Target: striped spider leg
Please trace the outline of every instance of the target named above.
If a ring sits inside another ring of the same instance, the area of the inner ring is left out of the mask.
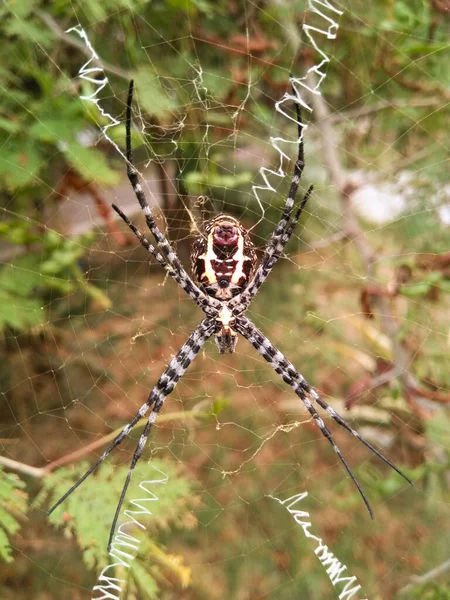
[[[298,222],[304,208],[313,190],[313,186],[311,185],[304,196],[294,215],[284,228],[279,235],[273,237],[270,244],[267,247],[263,257],[254,275],[247,288],[238,296],[228,304],[234,315],[240,314],[246,310],[275,265],[292,235]]]
[[[299,148],[290,186],[281,218],[276,226],[266,247],[260,263],[251,281],[242,293],[229,303],[229,308],[233,310],[233,314],[238,314],[246,309],[270,273],[274,265],[280,257],[296,226],[304,208],[313,190],[313,184],[309,187],[292,218],[292,212],[305,165],[304,150],[304,133],[307,126],[303,124],[301,115],[300,104],[295,102],[298,130]]]
[[[329,405],[320,397],[316,390],[310,387],[304,378],[291,363],[247,317],[241,316],[236,318],[235,325],[236,330],[251,343],[254,347],[299,397],[315,421],[323,435],[330,443],[358,490],[373,520],[374,516],[371,506],[358,481],[334,440],[331,433],[309,399],[311,398],[329,414],[331,418],[351,434],[405,479],[409,484],[413,485],[412,481],[397,467],[387,458],[366,440],[355,430]]]
[[[154,237],[158,248],[152,245],[139,230],[117,206],[113,205],[114,209],[133,232],[139,241],[176,282],[208,316],[197,327],[164,372],[144,403],[131,421],[113,441],[101,456],[90,468],[57,502],[50,510],[49,515],[73,492],[83,483],[124,439],[143,416],[153,407],[133,457],[129,471],[120,497],[110,532],[109,547],[113,538],[117,521],[134,468],[142,453],[153,424],[167,396],[172,392],[178,381],[206,341],[218,328],[217,316],[222,307],[222,303],[204,292],[195,284],[182,265],[167,239],[157,226],[152,215],[144,192],[140,184],[138,174],[132,162],[131,133],[131,110],[133,91],[133,82],[131,80],[128,93],[126,123],[126,145],[127,173],[131,184],[146,219],[147,226]]]
[[[186,276],[170,265],[167,261],[145,237],[142,233],[118,207],[113,204],[112,207],[119,215],[135,235],[140,243],[157,261],[175,281],[202,310],[209,316],[213,317],[217,316],[220,304],[215,308],[210,301],[213,299],[206,295],[192,280],[186,272]]]
[[[157,226],[153,216],[144,191],[140,183],[138,172],[135,168],[132,159],[131,129],[132,125],[132,107],[134,83],[131,79],[129,86],[126,111],[126,145],[127,175],[146,220],[147,227],[154,237],[162,255],[147,241],[143,242],[144,237],[117,206],[113,205],[114,209],[138,238],[140,242],[158,261],[179,284],[202,309],[213,307],[220,308],[219,304],[211,298],[207,299],[205,295],[193,281],[182,265],[178,257],[165,236]],[[162,260],[169,265],[169,269],[163,264]],[[178,274],[176,279],[171,272]]]
[[[110,532],[108,546],[109,550],[113,539],[116,525],[132,474],[145,446],[153,424],[167,397],[174,389],[182,376],[209,337],[217,330],[217,322],[211,318],[205,318],[196,328],[170,363],[151,391],[146,401],[140,408],[133,418],[116,437],[110,445],[90,468],[52,507],[47,514],[50,514],[90,476],[109,455],[125,438],[150,408],[152,409],[133,456],[132,460],[117,507]]]
[[[133,457],[129,471],[121,494],[111,528],[108,546],[109,547],[113,538],[116,525],[131,477],[136,464],[140,457],[144,448],[153,423],[163,404],[166,397],[172,392],[178,381],[206,341],[218,328],[217,316],[223,307],[220,301],[208,295],[195,284],[184,268],[169,242],[156,225],[132,161],[131,136],[131,108],[133,89],[133,83],[131,80],[128,94],[126,124],[126,142],[127,174],[145,217],[148,228],[156,240],[157,248],[150,243],[139,230],[117,206],[113,205],[114,209],[133,232],[141,244],[157,261],[200,308],[206,313],[207,317],[197,327],[164,372],[144,403],[132,420],[113,441],[109,447],[81,478],[62,496],[50,510],[49,515],[95,471],[100,464],[105,460],[116,446],[120,444],[142,417],[153,407]]]

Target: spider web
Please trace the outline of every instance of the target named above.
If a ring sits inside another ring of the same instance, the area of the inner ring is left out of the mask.
[[[16,287],[12,305],[17,314],[35,315],[34,294],[16,290],[35,277],[38,263],[40,319],[4,326],[2,464],[27,484],[13,495],[30,498],[26,509],[10,509],[19,526],[13,538],[11,574],[2,581],[2,597],[67,598],[268,598],[395,598],[414,576],[425,577],[447,559],[449,547],[441,532],[448,519],[448,331],[448,256],[449,188],[446,182],[448,90],[442,63],[444,18],[436,7],[396,2],[393,11],[356,2],[349,6],[332,2],[245,2],[215,7],[209,3],[107,3],[101,8],[73,5],[68,23],[42,7],[30,14],[13,9],[9,17],[19,33],[24,26],[34,52],[23,59],[31,73],[37,59],[48,66],[48,82],[76,115],[89,113],[90,126],[77,131],[77,152],[61,124],[72,117],[44,113],[33,104],[26,107],[33,126],[61,158],[57,173],[18,163],[23,173],[33,173],[40,196],[10,188],[3,201],[5,226],[30,223],[48,237],[3,244],[3,263]],[[108,208],[115,201],[144,231],[144,223],[126,175],[123,153],[126,91],[130,77],[135,79],[133,154],[152,208],[187,266],[191,241],[207,219],[224,211],[240,218],[261,251],[275,226],[286,196],[298,141],[293,101],[276,105],[288,93],[291,72],[296,90],[313,110],[303,109],[306,163],[302,189],[314,182],[315,190],[292,241],[247,313],[331,405],[418,483],[413,489],[331,422],[334,437],[368,495],[377,519],[372,523],[355,488],[297,397],[242,338],[234,355],[221,357],[209,341],[166,402],[134,478],[125,509],[131,512],[140,498],[151,499],[132,534],[128,560],[107,573],[127,583],[108,596],[92,590],[110,559],[106,554],[107,532],[140,431],[118,447],[97,475],[87,480],[49,522],[44,510],[83,473],[82,462],[99,457],[112,433],[129,422],[166,366],[202,317],[197,309],[114,218]],[[351,595],[332,583],[298,521],[277,502],[307,492],[299,507],[317,534],[362,587]],[[401,597],[435,597],[439,590],[415,587]],[[304,26],[329,30],[332,21],[340,25],[335,39],[308,29],[316,48]],[[308,86],[320,85],[321,95],[308,93],[299,81],[309,72]],[[59,42],[51,49],[38,30],[38,23]],[[322,66],[324,81],[312,67],[322,62],[322,52],[331,59]],[[2,87],[21,112],[24,100]],[[71,281],[66,290],[51,285],[51,279]],[[445,591],[445,571],[439,589]]]

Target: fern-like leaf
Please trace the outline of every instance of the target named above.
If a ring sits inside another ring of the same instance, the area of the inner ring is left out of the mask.
[[[142,463],[136,467],[123,510],[140,510],[131,502],[141,500],[140,504],[148,509],[151,514],[145,515],[136,515],[136,520],[147,528],[144,532],[137,526],[127,526],[127,533],[142,541],[135,559],[132,563],[132,577],[139,588],[147,590],[146,597],[153,598],[158,588],[154,575],[158,569],[172,571],[173,557],[159,548],[157,553],[153,552],[155,560],[149,565],[148,556],[149,532],[154,534],[159,530],[165,530],[174,526],[186,529],[196,523],[191,509],[198,503],[188,479],[175,467],[157,460],[152,460],[149,464]],[[113,468],[107,464],[101,466],[97,473],[76,490],[49,518],[51,523],[58,527],[62,527],[66,536],[75,539],[82,550],[84,563],[90,569],[99,570],[112,561],[107,554],[107,545],[109,533],[116,506],[128,469],[128,465]],[[33,504],[41,506],[45,503],[51,505],[57,501],[87,468],[87,463],[77,465],[76,469],[61,469],[46,478],[43,489]],[[183,587],[191,573],[187,567],[178,567],[175,573]],[[150,493],[141,488],[140,483],[156,496],[156,501],[141,501],[152,497]],[[161,472],[167,475],[167,481],[163,483],[151,483],[152,480],[163,479]],[[146,560],[139,560],[139,552],[147,553]],[[119,522],[132,520],[123,514]],[[151,544],[156,547],[152,540]]]
[[[0,558],[9,563],[13,561],[12,550],[9,540],[20,528],[18,517],[26,513],[27,505],[27,495],[21,490],[25,487],[25,483],[16,475],[11,473],[5,473],[0,466]]]

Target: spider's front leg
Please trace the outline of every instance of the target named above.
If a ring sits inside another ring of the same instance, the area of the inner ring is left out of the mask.
[[[313,190],[312,184],[308,189],[298,207],[296,213],[292,216],[296,197],[305,165],[303,136],[307,126],[303,124],[298,100],[296,106],[298,129],[298,155],[296,160],[289,190],[281,217],[273,232],[264,252],[262,259],[253,277],[242,293],[230,302],[230,307],[236,316],[246,310],[264,282],[282,253],[293,233],[305,206]]]
[[[141,244],[158,262],[175,281],[188,295],[208,316],[215,317],[221,304],[216,302],[196,286],[189,277],[186,277],[172,266],[145,237],[142,233],[114,203],[112,207],[119,215],[135,235]]]
[[[211,317],[215,314],[218,304],[213,298],[206,298],[206,296],[192,280],[182,265],[180,260],[164,234],[159,229],[153,216],[143,188],[140,181],[138,172],[134,166],[132,158],[131,132],[132,118],[133,81],[130,81],[127,103],[126,118],[126,144],[127,174],[132,187],[146,220],[147,226],[155,239],[157,248],[150,243],[117,206],[113,205],[114,209],[136,236],[141,244],[145,247],[199,306]]]

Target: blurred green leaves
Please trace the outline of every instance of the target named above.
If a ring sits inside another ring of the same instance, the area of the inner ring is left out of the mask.
[[[109,308],[110,302],[107,296],[98,288],[89,283],[78,262],[88,249],[94,238],[93,234],[70,238],[65,237],[51,230],[46,230],[40,235],[33,232],[28,221],[11,221],[6,223],[0,223],[0,238],[5,238],[14,243],[33,247],[33,251],[18,257],[0,267],[0,332],[7,326],[20,330],[29,329],[44,323],[48,317],[45,308],[46,303],[52,298],[52,294],[65,295],[81,290],[97,302],[103,310]]]
[[[434,582],[428,582],[428,583],[418,586],[413,589],[409,592],[411,600],[450,600],[450,587],[444,584],[440,585]],[[407,596],[400,596],[399,599],[402,598],[407,598]]]
[[[184,587],[190,578],[190,570],[182,565],[182,558],[170,555],[152,541],[156,532],[175,528],[188,529],[196,526],[196,518],[186,519],[186,514],[198,504],[190,482],[186,475],[172,465],[153,458],[149,464],[143,461],[136,466],[119,523],[132,521],[132,517],[124,515],[124,511],[136,511],[134,518],[143,525],[144,530],[136,526],[127,528],[127,533],[136,538],[137,551],[136,558],[128,561],[132,566],[131,575],[135,583],[142,591],[142,598],[156,598],[158,576],[159,570],[169,571],[179,579],[179,583]],[[112,520],[128,469],[128,464],[114,469],[109,464],[103,464],[87,483],[82,485],[49,517],[52,524],[62,529],[66,538],[75,538],[83,553],[83,560],[87,568],[98,572],[106,565],[115,561],[107,554],[107,544]],[[74,469],[60,469],[44,479],[43,488],[33,504],[35,508],[54,504],[88,468],[88,463],[81,463]],[[144,515],[138,504],[149,513]],[[127,552],[134,553],[128,547]]]
[[[5,473],[0,465],[0,559],[9,563],[13,561],[12,552],[9,542],[9,538],[15,534],[20,528],[19,519],[24,517],[27,507],[27,497],[26,493],[22,491],[26,484],[16,475],[11,473]]]
[[[402,286],[400,292],[403,296],[412,298],[425,296],[434,290],[450,293],[450,279],[443,273],[438,271],[434,271],[428,274],[427,274],[415,281],[406,285]]]

